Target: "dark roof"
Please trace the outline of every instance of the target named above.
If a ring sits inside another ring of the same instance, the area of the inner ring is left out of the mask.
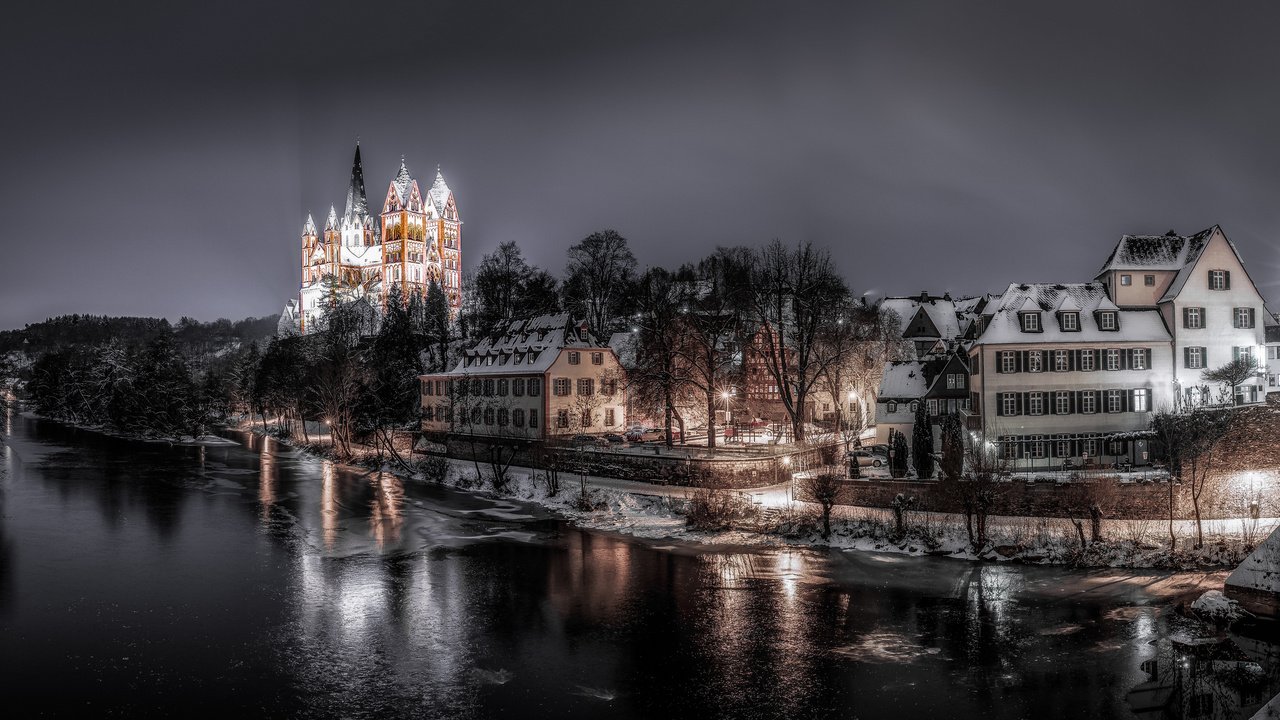
[[[1179,270],[1189,264],[1193,264],[1218,225],[1216,225],[1189,236],[1182,236],[1172,231],[1162,235],[1124,235],[1112,252],[1096,277],[1113,270]]]
[[[344,213],[344,219],[349,219],[353,217],[363,217],[368,215],[368,205],[365,191],[359,143],[356,146]]]

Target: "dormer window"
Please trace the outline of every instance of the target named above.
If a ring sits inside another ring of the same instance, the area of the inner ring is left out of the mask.
[[[1060,315],[1060,322],[1061,330],[1065,332],[1078,332],[1080,329],[1079,316],[1079,312],[1062,312]]]
[[[1035,312],[1020,313],[1022,330],[1024,332],[1042,332],[1040,321],[1040,314]]]
[[[1100,330],[1107,331],[1114,331],[1118,329],[1117,313],[1113,311],[1103,311],[1098,314],[1098,325]]]

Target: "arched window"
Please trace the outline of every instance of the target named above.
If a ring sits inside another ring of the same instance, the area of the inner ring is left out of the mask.
[[[897,403],[894,401],[887,401],[887,409],[888,413],[897,413]]]

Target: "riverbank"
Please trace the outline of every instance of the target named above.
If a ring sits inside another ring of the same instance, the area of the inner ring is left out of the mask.
[[[433,456],[429,461],[411,460],[412,471],[391,461],[377,465],[373,451],[349,464],[366,469],[379,469],[413,481],[438,483],[458,489],[534,504],[550,510],[582,529],[621,534],[650,541],[676,541],[718,546],[797,547],[827,547],[843,550],[938,556],[961,560],[1004,562],[1096,568],[1222,569],[1236,566],[1278,525],[1275,519],[1207,522],[1204,547],[1193,548],[1194,522],[1174,522],[1174,550],[1170,548],[1168,521],[1103,520],[1101,541],[1081,543],[1076,525],[1064,518],[991,516],[988,520],[988,543],[980,552],[972,549],[963,517],[941,513],[906,511],[901,534],[892,511],[875,508],[839,506],[833,510],[830,536],[823,538],[820,508],[815,504],[793,500],[786,484],[744,491],[711,490],[650,484],[560,472],[558,481],[548,482],[546,471],[523,467],[507,467],[505,481],[494,487],[492,469],[484,463]],[[278,437],[280,441],[315,456],[333,459],[321,439],[309,444]],[[713,506],[713,520],[700,528],[690,518]],[[262,427],[243,425],[238,430],[262,434]]]

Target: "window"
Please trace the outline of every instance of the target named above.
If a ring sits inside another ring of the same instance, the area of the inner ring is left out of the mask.
[[[538,428],[538,411],[535,409],[530,409],[528,412],[528,426],[531,428]]]
[[[494,392],[494,380],[490,378],[483,381],[483,392],[484,396],[489,397],[493,396]]]
[[[1082,390],[1080,396],[1080,412],[1086,414],[1091,414],[1096,413],[1097,409],[1096,400],[1096,393],[1092,390]]]
[[[1117,313],[1110,311],[1100,312],[1098,317],[1099,329],[1106,331],[1113,331],[1117,329]]]
[[[1208,288],[1211,290],[1230,290],[1230,273],[1225,270],[1210,270],[1208,273]]]
[[[441,380],[437,380],[434,382],[435,388],[435,395],[442,396],[445,394],[445,381]]]
[[[1126,441],[1122,440],[1110,440],[1107,444],[1109,454],[1118,456],[1126,453]]]
[[[1143,388],[1132,390],[1132,399],[1131,408],[1133,412],[1146,412],[1150,411],[1150,389]]]
[[[1023,332],[1041,332],[1040,321],[1040,317],[1039,313],[1031,312],[1022,314],[1022,328]]]
[[[1151,287],[1155,286],[1155,275],[1148,274],[1144,276],[1144,286]]]
[[[1061,415],[1070,414],[1071,408],[1071,394],[1067,391],[1057,391],[1054,393],[1055,413]]]
[[[1081,450],[1082,454],[1091,457],[1096,457],[1097,453],[1098,441],[1095,439],[1085,439],[1081,441]]]
[[[1280,346],[1267,346],[1267,355],[1268,359],[1280,359]]]
[[[1277,386],[1277,374],[1268,374],[1268,386],[1273,387]]]
[[[594,395],[594,380],[590,378],[580,378],[577,382],[577,394],[580,396],[589,396]]]
[[[1043,370],[1042,361],[1042,355],[1041,351],[1027,351],[1027,372],[1040,372]]]
[[[509,381],[506,379],[499,379],[497,382],[497,395],[500,397],[505,397],[508,395],[509,387]]]
[[[603,365],[603,352],[591,352],[591,361],[593,365]]]
[[[568,360],[569,364],[574,365],[580,364],[580,352],[574,351],[568,352]]]
[[[1128,286],[1132,285],[1132,276],[1128,274],[1122,274],[1120,277],[1120,284],[1123,286]]]
[[[1096,368],[1096,355],[1095,350],[1090,349],[1079,350],[1079,369],[1083,371],[1094,371]]]
[[[1043,393],[1039,392],[1031,392],[1027,394],[1028,408],[1027,415],[1043,415],[1044,407]]]
[[[1233,315],[1234,322],[1233,325],[1236,328],[1255,328],[1255,313],[1254,308],[1244,307],[1234,308]]]
[[[423,394],[427,396],[434,396],[434,385],[432,381],[428,380],[423,383]]]
[[[1119,390],[1106,390],[1106,412],[1111,413],[1120,413],[1123,409],[1123,391]]]
[[[1014,440],[1007,438],[1001,440],[1004,457],[1009,460],[1016,460],[1018,456],[1018,443]]]
[[[556,428],[569,428],[569,411],[566,409],[561,409],[557,411],[556,424]]]
[[[507,426],[509,422],[509,412],[507,408],[499,408],[497,411],[497,422],[498,426],[503,427]]]
[[[938,401],[935,399],[929,399],[926,401],[927,411],[927,415],[934,416],[938,415]]]
[[[912,401],[910,404],[910,410],[912,414],[918,412],[919,406],[919,401]]]
[[[513,425],[517,427],[524,427],[525,419],[525,410],[518,408],[512,411],[512,417]]]
[[[1055,443],[1055,457],[1071,457],[1071,441],[1060,435]]]
[[[553,389],[555,395],[561,397],[570,395],[571,389],[571,384],[569,378],[555,378]]]
[[[1029,437],[1028,450],[1031,458],[1045,458],[1045,449],[1044,435],[1034,435]]]
[[[1105,369],[1111,371],[1120,369],[1120,351],[1117,349],[1107,349],[1105,352]]]
[[[947,389],[964,389],[964,374],[948,373],[946,377],[947,379]]]
[[[1205,327],[1205,312],[1204,308],[1196,307],[1185,307],[1183,311],[1184,328],[1189,329],[1201,329]]]
[[[483,385],[481,379],[473,379],[471,382],[471,395],[477,397],[482,394],[482,389]]]
[[[1079,312],[1065,312],[1061,314],[1061,329],[1066,332],[1075,332],[1079,331]]]
[[[520,397],[524,395],[525,389],[525,379],[521,378],[516,378],[511,381],[512,396]]]
[[[1148,350],[1144,349],[1132,349],[1131,354],[1131,369],[1136,370],[1146,370],[1148,365]]]
[[[529,397],[537,397],[540,395],[541,379],[537,378],[529,378],[527,385],[527,389]]]
[[[592,427],[594,424],[594,416],[592,410],[587,409],[582,411],[581,421],[583,428]]]
[[[611,426],[615,425],[615,408],[611,407],[605,409],[605,426]]]
[[[1001,393],[1001,414],[1007,416],[1015,416],[1018,414],[1017,403],[1017,397],[1015,393]]]
[[[424,408],[424,420],[429,421],[434,421],[434,407],[429,405]]]
[[[1200,693],[1193,695],[1189,698],[1187,716],[1189,718],[1196,718],[1210,716],[1213,712],[1213,696],[1209,693]]]
[[[1000,373],[1013,373],[1017,372],[1017,358],[1014,351],[1000,351]]]
[[[1065,372],[1069,370],[1070,366],[1070,358],[1069,351],[1065,350],[1054,350],[1054,371],[1059,372]]]
[[[470,424],[475,425],[481,424],[483,417],[483,410],[479,406],[471,408],[470,419]]]
[[[600,386],[600,393],[606,396],[611,396],[615,394],[617,390],[617,379],[601,379]]]
[[[1184,347],[1184,364],[1187,369],[1199,369],[1205,367],[1206,357],[1206,349],[1202,347]]]
[[[495,408],[489,407],[484,409],[484,423],[490,426],[494,425],[495,421]]]
[[[887,401],[887,413],[897,413],[897,403],[894,401]]]
[[[1243,346],[1241,347],[1233,347],[1233,361],[1242,360],[1254,361],[1254,346]]]

